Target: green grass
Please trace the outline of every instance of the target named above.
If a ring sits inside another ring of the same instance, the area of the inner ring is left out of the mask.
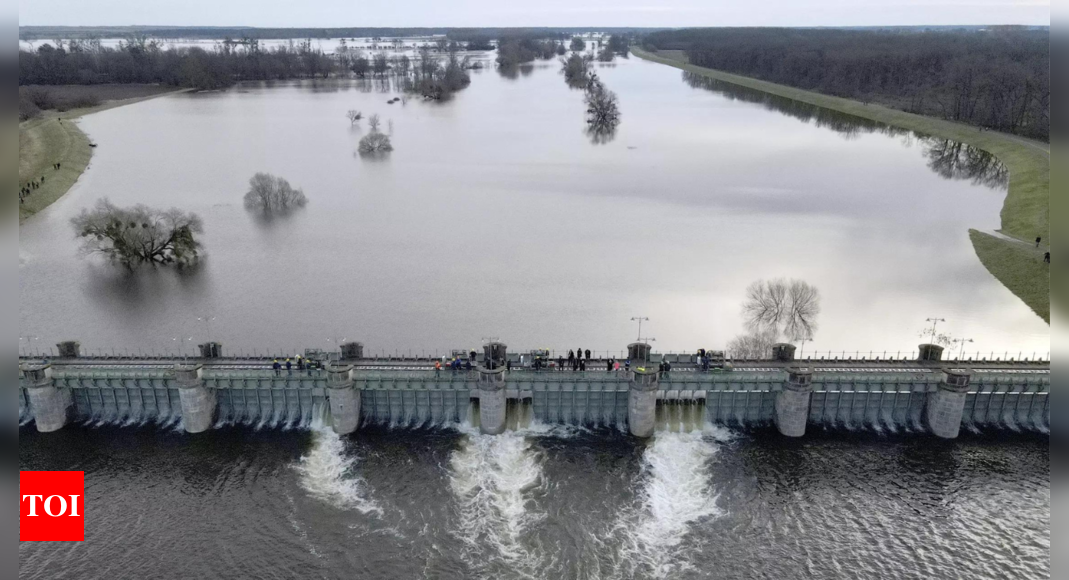
[[[61,123],[56,116],[51,115],[22,123],[19,128],[19,188],[32,180],[39,180],[43,176],[45,180],[41,187],[33,191],[19,206],[19,216],[20,222],[48,206],[69,190],[87,166],[91,157],[91,149],[88,138],[73,121],[66,117]],[[51,166],[55,163],[62,163],[58,171]]]
[[[823,94],[688,64],[682,51],[662,51],[651,53],[632,47],[632,53],[641,58],[682,69],[697,74],[928,135],[962,142],[991,153],[1003,162],[1010,174],[1008,191],[1001,213],[1001,233],[1029,243],[1040,235],[1049,246],[1049,217],[1050,155],[1048,144],[1012,135],[980,129],[969,125],[910,113],[886,107]],[[1049,277],[1047,268],[1022,268],[1009,257],[1021,252],[1014,242],[984,235],[978,244],[978,236],[971,233],[974,248],[979,259],[991,273],[1049,323]]]
[[[1043,253],[1028,245],[1007,242],[975,230],[970,230],[969,235],[978,256],[983,264],[995,277],[1049,324],[1050,319],[1049,266],[1043,260]],[[1035,280],[1045,280],[1045,284],[1037,284]]]
[[[125,92],[136,96],[105,101],[97,106],[63,112],[45,111],[40,117],[21,122],[19,126],[19,149],[18,190],[30,181],[45,177],[44,183],[30,194],[23,203],[19,204],[19,223],[37,213],[64,195],[77,180],[88,165],[92,155],[89,138],[78,128],[75,120],[80,117],[104,110],[136,102],[162,94],[159,90],[149,91],[142,88],[139,95],[133,90]],[[60,170],[52,169],[55,163],[61,163]],[[14,193],[17,199],[17,189]]]

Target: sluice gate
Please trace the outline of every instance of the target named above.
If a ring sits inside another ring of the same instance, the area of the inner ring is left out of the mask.
[[[54,361],[50,364],[24,362],[20,368],[19,401],[20,425],[35,421],[39,430],[52,432],[69,422],[128,424],[179,424],[192,433],[219,424],[291,427],[311,422],[314,409],[329,408],[335,430],[346,433],[368,424],[422,426],[469,422],[491,433],[533,422],[619,428],[643,437],[659,429],[682,429],[702,422],[735,427],[774,426],[786,436],[803,436],[807,427],[929,432],[952,439],[962,427],[971,430],[1011,429],[1049,432],[1050,367],[950,368],[930,364],[909,368],[854,365],[831,368],[800,368],[792,364],[703,372],[697,368],[674,369],[667,373],[652,370],[574,371],[493,368],[478,366],[470,370],[434,370],[426,365],[337,364],[312,371],[275,372],[262,366],[203,362],[173,365],[71,361]]]

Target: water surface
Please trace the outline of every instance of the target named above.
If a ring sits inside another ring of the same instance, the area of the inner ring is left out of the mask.
[[[19,544],[20,578],[100,577],[110,575],[159,578],[301,577],[306,578],[652,579],[671,578],[1048,578],[1050,538],[1049,454],[1047,437],[967,434],[952,443],[924,437],[814,431],[798,442],[764,430],[742,433],[707,427],[704,432],[660,433],[644,444],[618,432],[539,428],[485,437],[467,428],[406,430],[367,425],[352,437],[340,438],[321,425],[299,432],[226,427],[195,437],[156,429],[71,426],[48,436],[20,429],[19,470],[83,470],[86,474],[86,542]]]
[[[619,97],[624,120],[610,140],[596,145],[585,132],[582,93],[568,88],[554,63],[524,67],[508,75],[484,69],[449,103],[386,103],[399,94],[389,82],[345,80],[247,84],[222,92],[174,95],[94,114],[79,122],[98,145],[89,169],[67,196],[20,227],[20,345],[31,350],[75,338],[87,348],[153,351],[187,350],[210,336],[230,352],[333,347],[340,339],[363,340],[371,352],[439,352],[476,345],[484,337],[498,337],[515,348],[618,350],[636,337],[633,315],[651,318],[643,330],[662,352],[722,347],[743,328],[740,307],[747,285],[760,278],[802,278],[818,287],[824,299],[819,331],[806,351],[908,351],[914,349],[927,317],[946,318],[943,330],[986,353],[1049,352],[1048,326],[982,268],[969,242],[968,228],[996,229],[1005,193],[1005,169],[976,150],[691,77],[656,63],[623,59],[596,72]],[[103,196],[119,204],[176,206],[202,215],[207,256],[198,268],[184,272],[143,270],[133,275],[79,254],[68,220]],[[257,170],[275,173],[304,189],[310,201],[306,208],[284,219],[262,220],[241,205],[248,180]],[[380,115],[396,149],[385,159],[364,159],[355,153],[367,123],[352,128],[344,115],[350,108]]]

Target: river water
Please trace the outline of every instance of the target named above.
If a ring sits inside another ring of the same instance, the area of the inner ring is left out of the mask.
[[[783,277],[805,279],[822,292],[820,327],[805,351],[913,351],[928,317],[945,318],[938,331],[972,341],[967,348],[998,356],[1049,352],[1049,327],[986,271],[971,248],[968,229],[996,230],[1005,193],[1005,171],[997,161],[960,145],[897,132],[852,118],[691,78],[676,69],[633,58],[595,69],[619,98],[623,121],[610,139],[597,142],[585,133],[582,93],[568,88],[554,61],[506,73],[484,68],[450,102],[386,102],[399,94],[388,82],[351,80],[247,84],[222,92],[172,95],[95,114],[79,122],[97,145],[90,167],[67,196],[20,226],[20,349],[30,353],[73,338],[90,350],[186,352],[210,337],[231,353],[333,348],[340,339],[362,340],[370,352],[439,352],[475,346],[485,337],[497,337],[514,348],[619,350],[636,337],[635,315],[651,319],[641,330],[661,352],[723,347],[744,328],[739,306],[751,281]],[[206,257],[197,269],[125,272],[80,253],[68,220],[103,196],[120,203],[181,207],[203,217]],[[242,207],[248,180],[258,170],[280,175],[307,193],[309,206],[283,219],[265,220]],[[348,109],[380,114],[396,148],[385,160],[357,156],[356,142],[368,131],[366,122],[350,128]]]
[[[73,427],[45,436],[23,427],[19,436],[19,470],[82,470],[86,481],[85,543],[20,543],[20,578],[476,578],[483,579],[896,578],[1049,579],[1050,489],[1048,442],[1046,436],[965,434],[953,443],[925,437],[813,431],[802,440],[787,440],[770,431],[737,432],[711,427],[688,433],[660,432],[644,443],[617,432],[535,427],[486,437],[469,428],[398,429],[370,426],[344,439],[317,423],[299,431],[224,427],[195,438],[158,427]]]

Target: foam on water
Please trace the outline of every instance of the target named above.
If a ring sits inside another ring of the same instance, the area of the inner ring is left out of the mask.
[[[524,547],[523,538],[532,525],[544,518],[545,514],[532,510],[531,491],[544,483],[541,457],[531,447],[527,431],[509,431],[500,435],[482,435],[469,426],[458,426],[467,435],[450,459],[450,485],[458,505],[457,536],[464,544],[464,559],[473,569],[483,571],[482,576],[494,577],[493,570],[508,570],[521,577],[537,578],[541,576],[544,554]],[[491,547],[492,553],[484,553]]]
[[[624,513],[613,532],[620,537],[618,561],[627,576],[669,577],[689,567],[689,554],[699,547],[686,544],[686,537],[692,526],[698,522],[723,515],[716,505],[717,496],[710,483],[707,470],[709,461],[717,451],[717,442],[728,440],[732,436],[727,430],[708,425],[703,430],[687,432],[657,432],[644,453],[636,506]]]
[[[344,440],[334,432],[325,417],[325,413],[318,413],[310,426],[313,436],[312,448],[308,454],[302,457],[295,467],[300,475],[300,484],[311,496],[328,503],[340,509],[354,509],[366,514],[375,513],[381,516],[382,510],[369,496],[365,483],[355,472],[357,458],[348,454]]]

